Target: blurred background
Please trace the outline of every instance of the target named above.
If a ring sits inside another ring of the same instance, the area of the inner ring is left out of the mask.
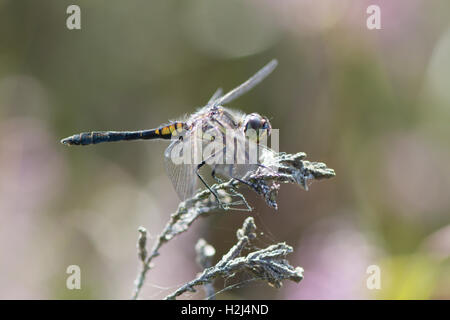
[[[179,202],[163,167],[164,142],[139,142],[67,148],[59,143],[60,138],[84,131],[150,129],[201,107],[219,86],[227,91],[239,84],[275,57],[280,65],[261,85],[228,106],[247,112],[258,112],[269,117],[274,128],[280,128],[280,150],[291,153],[305,151],[310,161],[321,161],[337,171],[336,178],[313,183],[308,193],[296,185],[281,186],[278,212],[267,207],[262,199],[246,192],[265,245],[285,241],[294,247],[294,254],[288,257],[292,265],[305,268],[305,279],[299,284],[286,282],[280,291],[260,282],[244,283],[218,294],[218,299],[450,299],[450,3],[444,0],[426,1],[413,0],[379,1],[290,0],[282,1],[258,0],[128,1],[74,1],[81,8],[81,30],[66,29],[66,9],[73,1],[0,1],[0,299],[129,299],[139,265],[135,248],[140,224],[156,237]],[[161,299],[201,271],[195,262],[194,244],[202,236],[217,249],[217,260],[235,243],[235,232],[249,214],[240,212],[225,212],[197,221],[190,230],[164,246],[147,278],[140,297],[144,299]],[[66,289],[66,267],[77,264],[81,269],[81,290]],[[381,7],[381,30],[368,30],[366,8],[373,3]],[[369,265],[379,265],[381,272],[381,290],[369,290],[366,285]],[[246,279],[244,274],[226,283],[216,282],[217,291]],[[184,295],[188,299],[204,297],[201,289],[197,295]]]

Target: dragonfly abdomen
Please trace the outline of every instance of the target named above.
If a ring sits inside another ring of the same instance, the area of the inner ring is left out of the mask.
[[[68,145],[87,145],[96,144],[104,142],[126,141],[133,140],[141,140],[164,139],[169,139],[181,133],[184,129],[185,124],[180,122],[177,122],[154,129],[135,131],[101,131],[85,132],[73,135],[61,140],[62,143]]]

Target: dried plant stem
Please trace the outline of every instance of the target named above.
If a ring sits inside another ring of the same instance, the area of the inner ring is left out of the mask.
[[[185,201],[180,204],[176,212],[172,214],[169,221],[166,225],[161,234],[157,237],[156,241],[150,251],[150,255],[145,254],[144,260],[141,252],[145,252],[146,240],[146,236],[142,236],[142,230],[146,229],[142,227],[138,228],[141,235],[138,241],[138,248],[140,260],[142,263],[141,270],[135,281],[135,287],[132,299],[134,300],[138,298],[141,289],[145,281],[146,274],[151,268],[152,259],[159,255],[159,250],[162,246],[164,244],[169,241],[175,236],[186,231],[189,227],[199,216],[204,215],[219,208],[217,204],[213,199],[210,199],[210,190],[205,190],[198,193],[192,198]],[[223,191],[233,189],[238,185],[238,181],[234,180],[231,180],[221,184],[212,186],[215,191]]]
[[[203,239],[199,239],[195,246],[195,250],[197,255],[196,260],[198,264],[202,269],[206,269],[212,267],[212,259],[215,254],[215,250],[213,246],[209,244]],[[204,286],[206,297],[211,300],[215,299],[215,289],[214,291],[213,281],[205,284]]]
[[[268,205],[276,209],[278,205],[276,199],[280,183],[294,183],[308,189],[308,181],[329,178],[335,175],[334,170],[329,168],[324,163],[305,161],[306,154],[300,152],[296,154],[276,153],[270,154],[263,166],[245,177],[246,185],[263,197]],[[147,272],[151,269],[153,259],[159,255],[159,251],[162,246],[179,234],[185,232],[196,219],[212,212],[223,212],[209,190],[204,190],[199,192],[193,197],[180,203],[176,212],[172,214],[169,221],[148,253],[146,249],[147,234],[144,228],[139,228],[140,236],[138,242],[138,254],[142,264],[141,269],[135,281],[135,287],[132,299],[137,299],[144,283]],[[279,244],[263,249],[268,251],[258,251],[251,255],[234,260],[235,253],[239,254],[249,239],[239,238],[238,244],[229,251],[222,259],[226,265],[226,270],[239,270],[253,265],[255,269],[261,269],[267,261],[255,259],[257,257],[263,258],[267,254],[285,255],[293,250],[284,244]],[[231,210],[252,210],[243,195],[236,190],[243,184],[235,178],[223,183],[216,184],[211,187],[220,197],[221,203]],[[221,275],[225,275],[225,269],[220,268],[220,263],[214,267],[205,269],[203,276],[179,289],[183,292],[197,285],[210,282],[214,278]],[[292,279],[298,279],[298,272],[289,269],[283,271],[291,274]],[[277,262],[270,262],[271,268],[282,268],[287,267]],[[228,255],[234,256],[230,261]]]
[[[167,300],[174,300],[178,296],[186,292],[196,292],[195,287],[201,285],[211,285],[212,281],[217,277],[228,278],[241,271],[246,271],[252,273],[256,279],[261,279],[276,287],[280,287],[282,280],[288,279],[299,283],[303,278],[303,269],[299,267],[295,268],[291,266],[285,258],[285,256],[293,251],[292,247],[282,243],[275,244],[263,249],[252,252],[245,256],[242,255],[243,250],[249,247],[250,242],[256,238],[256,227],[252,217],[248,217],[245,221],[242,228],[238,230],[237,235],[238,241],[222,258],[215,266],[207,268],[195,279],[187,283],[165,298]]]

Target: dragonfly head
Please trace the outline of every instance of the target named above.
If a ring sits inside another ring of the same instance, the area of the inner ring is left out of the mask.
[[[271,126],[269,120],[265,117],[262,116],[257,113],[251,113],[253,114],[246,115],[243,122],[244,133],[251,139],[255,138],[259,142],[260,138],[266,136],[264,135],[270,136]]]

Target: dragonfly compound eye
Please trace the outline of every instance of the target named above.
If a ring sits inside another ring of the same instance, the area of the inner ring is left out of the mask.
[[[264,122],[264,120],[260,115],[256,114],[251,114],[247,116],[244,123],[245,127],[244,131],[246,132],[251,129],[257,131],[263,128]]]
[[[262,135],[266,135],[264,134],[270,135],[270,131],[271,127],[269,122],[267,118],[261,116],[258,114],[254,113],[247,116],[244,122],[244,132],[248,135],[255,135],[253,134]]]

